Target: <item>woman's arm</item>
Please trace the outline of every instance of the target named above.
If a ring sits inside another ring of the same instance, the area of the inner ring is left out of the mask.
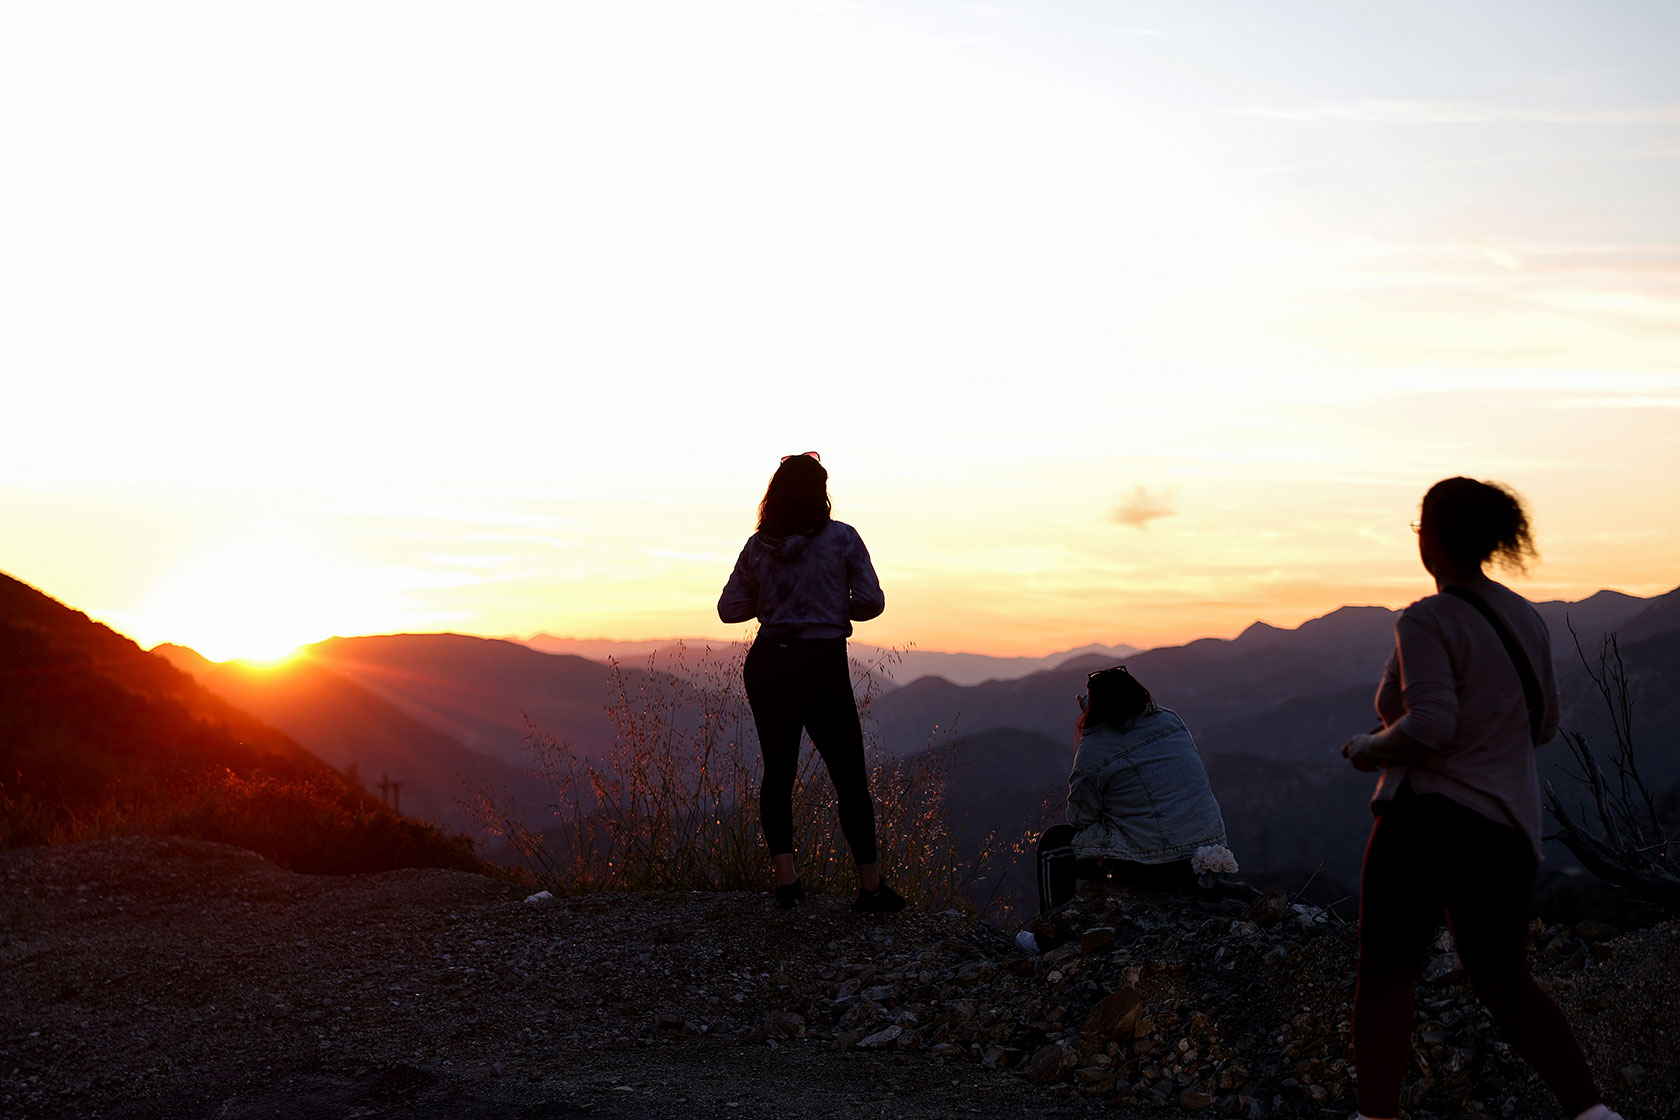
[[[884,611],[885,599],[867,550],[860,536],[853,530],[851,546],[847,551],[847,567],[848,593],[847,616],[853,621],[866,621],[879,616]]]
[[[1457,692],[1450,660],[1438,633],[1407,612],[1396,625],[1396,655],[1392,663],[1405,713],[1378,732],[1353,736],[1343,744],[1341,753],[1359,770],[1369,772],[1396,766],[1416,765],[1426,760],[1433,750],[1451,741],[1457,725]],[[1384,706],[1384,693],[1392,687],[1387,674],[1379,695],[1379,707]]]
[[[758,616],[758,599],[756,579],[749,562],[750,540],[742,550],[718,602],[718,615],[724,623],[735,623],[749,621]]]

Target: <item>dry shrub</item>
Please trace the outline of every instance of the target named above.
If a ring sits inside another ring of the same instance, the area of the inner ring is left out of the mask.
[[[584,759],[569,745],[528,724],[526,744],[536,773],[547,783],[550,798],[543,827],[535,827],[509,798],[480,791],[474,806],[481,827],[508,840],[540,884],[555,893],[667,890],[769,890],[773,878],[757,815],[761,759],[741,672],[748,645],[742,643],[718,651],[708,645],[698,657],[680,644],[668,665],[650,659],[644,685],[634,689],[615,661],[612,665],[614,746],[603,760]],[[896,658],[889,655],[874,663],[851,662],[877,819],[879,858],[883,873],[913,904],[928,908],[967,906],[981,862],[962,858],[947,799],[957,743],[946,739],[909,758],[887,758],[870,716],[871,707]],[[855,866],[837,821],[833,789],[819,756],[806,739],[794,791],[795,846],[801,877],[812,892],[842,894],[856,890]]]
[[[246,777],[225,768],[222,772],[183,772],[168,780],[122,782],[95,801],[73,805],[50,801],[27,791],[0,790],[0,848],[49,843],[70,843],[117,835],[175,835],[222,842],[255,851],[279,865],[303,873],[348,873],[384,871],[402,867],[439,867],[483,871],[469,837],[448,834],[431,825],[403,817],[359,791],[335,783],[304,778],[282,779],[260,774]]]

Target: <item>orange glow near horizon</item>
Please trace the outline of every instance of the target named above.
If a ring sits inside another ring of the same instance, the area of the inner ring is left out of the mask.
[[[188,647],[214,662],[240,661],[258,669],[284,664],[303,646],[363,626],[381,629],[369,609],[370,601],[352,566],[271,533],[193,555],[156,586],[132,619],[116,621],[117,628],[132,627],[131,636],[148,647],[165,641]]]
[[[1680,36],[1680,6],[1535,5],[1466,22],[1453,6],[1343,5],[1311,29],[1216,4],[1192,19],[1162,0],[1127,4],[1124,35],[1106,5],[811,3],[412,5],[219,6],[216,12],[103,2],[93,37],[82,4],[0,8],[0,94],[32,111],[0,115],[0,142],[19,172],[0,178],[0,354],[11,420],[0,443],[0,568],[148,646],[172,640],[217,658],[268,657],[336,635],[424,632],[740,640],[713,609],[780,455],[819,450],[837,513],[868,542],[888,604],[855,638],[877,646],[1034,656],[1095,642],[1151,647],[1317,618],[1347,603],[1402,607],[1431,589],[1407,526],[1429,484],[1455,473],[1511,483],[1532,505],[1542,564],[1510,585],[1533,600],[1579,600],[1603,588],[1652,597],[1679,581],[1680,411],[1679,69],[1655,46]]]

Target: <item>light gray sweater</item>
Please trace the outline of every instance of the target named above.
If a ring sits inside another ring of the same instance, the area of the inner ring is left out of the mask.
[[[1523,831],[1538,859],[1542,830],[1540,787],[1527,706],[1518,672],[1497,633],[1472,605],[1440,592],[1407,606],[1396,623],[1396,650],[1388,662],[1375,701],[1384,726],[1397,725],[1433,752],[1421,765],[1389,767],[1381,775],[1372,803],[1391,800],[1407,777],[1415,794],[1440,793],[1498,822]],[[1465,586],[1483,598],[1505,623],[1525,653],[1542,689],[1544,711],[1537,741],[1543,744],[1554,736],[1558,719],[1558,695],[1547,627],[1532,606],[1514,591],[1486,577]]]

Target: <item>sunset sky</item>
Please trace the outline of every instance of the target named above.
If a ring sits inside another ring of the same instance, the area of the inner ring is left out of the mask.
[[[889,607],[859,638],[928,648],[1033,655],[1097,640],[1148,646],[1314,617],[1347,602],[1399,606],[1429,591],[1407,526],[1428,483],[1455,473],[1509,481],[1532,503],[1542,562],[1513,586],[1534,598],[1579,598],[1605,586],[1648,596],[1680,582],[1680,5],[1661,3],[953,3],[80,3],[0,7],[0,568],[147,644],[180,641],[216,658],[268,655],[334,634],[422,631],[631,638],[741,635],[716,621],[715,601],[780,455],[816,448],[831,471],[836,516],[857,526],[873,552]]]

